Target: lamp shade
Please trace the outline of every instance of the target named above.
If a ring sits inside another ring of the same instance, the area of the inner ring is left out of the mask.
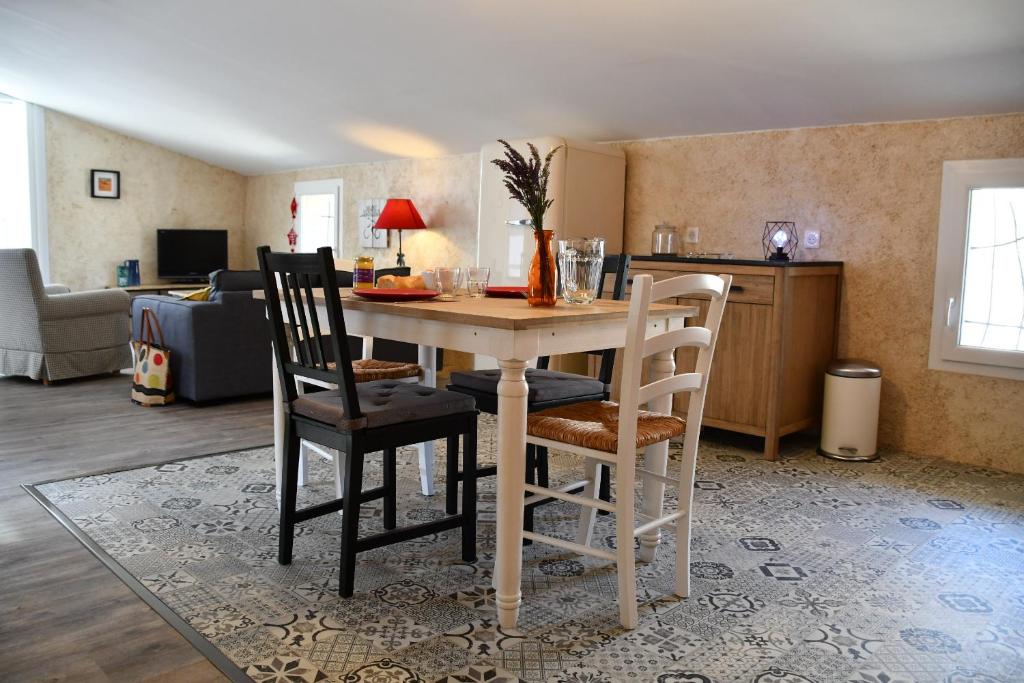
[[[410,199],[400,198],[389,198],[379,216],[374,226],[375,229],[394,230],[425,229],[426,227],[419,213]]]

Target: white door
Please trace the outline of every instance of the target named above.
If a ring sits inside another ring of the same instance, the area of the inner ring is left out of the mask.
[[[319,247],[330,246],[334,253],[335,258],[340,258],[342,248],[340,215],[342,183],[341,179],[295,182],[295,195],[298,206],[296,221],[296,229],[298,233],[298,251],[305,253],[315,252]]]

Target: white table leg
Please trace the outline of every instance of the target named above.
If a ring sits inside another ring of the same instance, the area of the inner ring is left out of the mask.
[[[497,525],[495,572],[496,603],[499,621],[503,628],[514,628],[517,622],[521,598],[522,544],[523,508],[528,385],[525,379],[526,362],[519,360],[500,360],[501,378],[497,386],[498,402],[498,428]]]
[[[645,515],[655,518],[663,516],[664,483],[648,478],[643,485],[642,508]],[[666,441],[646,447],[644,457],[644,469],[665,476],[667,469],[669,442]],[[650,363],[648,383],[671,376],[675,373],[674,350],[669,350],[654,355]],[[660,539],[660,529],[654,530],[640,536],[639,558],[646,562],[653,562]],[[651,401],[648,406],[649,410],[667,414],[671,413],[673,396],[670,394]]]
[[[418,444],[419,463],[421,482],[421,490],[424,496],[431,496],[435,494],[434,479],[435,457],[435,448],[434,441]],[[436,388],[436,347],[419,345],[418,350],[418,364],[422,367],[424,372],[421,384],[432,388]]]

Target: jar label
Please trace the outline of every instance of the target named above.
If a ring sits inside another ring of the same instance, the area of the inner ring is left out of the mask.
[[[353,272],[353,282],[356,287],[372,287],[374,278],[374,268],[360,268],[356,267]]]

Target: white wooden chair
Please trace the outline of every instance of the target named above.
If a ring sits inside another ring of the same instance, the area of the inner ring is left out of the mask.
[[[553,455],[558,451],[585,456],[585,479],[554,489],[524,483],[525,506],[551,497],[583,505],[575,543],[534,532],[522,532],[525,538],[617,562],[620,620],[625,628],[635,628],[638,621],[634,537],[641,537],[640,559],[653,561],[662,528],[676,533],[675,594],[685,598],[689,593],[690,517],[697,451],[708,377],[723,312],[731,283],[730,275],[689,274],[655,283],[650,275],[639,275],[633,281],[620,386],[620,403],[595,402],[559,407],[529,415],[527,443],[547,447]],[[648,308],[656,300],[710,294],[711,302],[704,327],[692,326],[647,336]],[[590,544],[597,509],[616,514],[616,552],[594,548]],[[616,499],[612,504],[597,498],[602,464],[610,464],[616,473]],[[667,476],[668,439],[685,433],[679,478]],[[675,375],[673,356],[678,347],[697,347],[698,353],[694,371]],[[683,391],[691,393],[685,421],[671,414],[672,396]],[[665,484],[678,487],[678,510],[665,514],[662,504]],[[644,358],[651,358],[665,377],[642,385]],[[638,477],[643,481],[642,513],[635,511],[635,484]],[[645,467],[637,468],[637,451],[645,448]],[[583,484],[582,495],[567,493]],[[519,552],[520,539],[508,552]]]

